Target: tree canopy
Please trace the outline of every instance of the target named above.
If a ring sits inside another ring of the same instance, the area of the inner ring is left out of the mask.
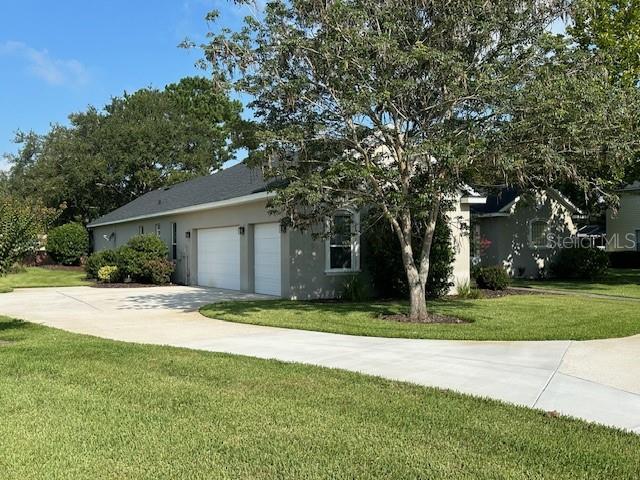
[[[620,180],[638,144],[637,118],[638,98],[636,89],[611,82],[609,65],[598,51],[578,48],[569,38],[549,33],[550,24],[570,13],[565,1],[501,0],[491,1],[377,0],[269,0],[261,17],[248,17],[240,31],[213,31],[203,51],[213,69],[215,82],[250,94],[259,129],[260,148],[251,153],[252,160],[284,179],[271,206],[297,228],[309,228],[339,209],[377,206],[398,236],[411,294],[411,315],[425,318],[424,295],[433,230],[441,209],[448,209],[457,192],[468,183],[491,185],[507,183],[539,189],[566,181],[591,194],[607,195],[609,186]]]
[[[18,153],[8,157],[11,168],[3,187],[14,195],[40,200],[49,207],[66,206],[59,221],[88,221],[110,211],[151,190],[212,172],[234,156],[234,152],[241,144],[242,133],[249,125],[239,117],[242,107],[239,102],[230,100],[225,92],[215,89],[211,81],[201,77],[188,77],[163,89],[145,88],[113,99],[102,111],[90,106],[85,112],[70,114],[68,126],[54,125],[44,136],[31,132],[18,134],[16,140],[21,146]]]
[[[636,0],[576,0],[573,4],[571,15],[574,23],[568,29],[572,37],[580,46],[584,50],[597,50],[607,64],[613,82],[622,82],[640,87],[640,3]],[[625,180],[630,183],[640,178],[640,161],[636,155],[636,161],[630,167]]]
[[[640,78],[640,3],[636,0],[577,0],[572,3],[571,16],[573,22],[568,31],[583,49],[598,49],[602,53],[612,72],[614,79],[636,84]]]

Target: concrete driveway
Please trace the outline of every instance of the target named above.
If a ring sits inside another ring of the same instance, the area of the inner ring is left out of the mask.
[[[600,341],[489,342],[395,339],[350,336],[238,324],[205,318],[196,311],[201,305],[221,300],[270,298],[265,296],[214,289],[187,287],[157,287],[124,289],[81,287],[20,289],[12,293],[0,295],[0,313],[64,330],[117,340],[182,347],[333,367],[424,385],[450,389],[550,411],[556,411],[588,420],[640,432],[640,336]]]

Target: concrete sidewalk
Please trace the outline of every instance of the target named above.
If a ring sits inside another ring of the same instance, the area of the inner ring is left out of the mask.
[[[262,296],[221,290],[189,287],[166,287],[119,289],[82,287],[50,289],[19,289],[12,293],[0,295],[0,313],[70,331],[123,341],[173,346],[275,359],[349,370],[429,386],[444,388],[578,417],[587,420],[640,432],[640,336],[617,339],[580,342],[562,341],[528,342],[485,342],[397,339],[350,336],[230,323],[206,318],[197,313],[197,307],[210,302],[233,299],[266,298]]]

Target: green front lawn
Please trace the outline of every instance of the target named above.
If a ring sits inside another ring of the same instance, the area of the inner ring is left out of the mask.
[[[212,318],[243,323],[365,336],[469,340],[519,340],[586,339],[620,337],[640,333],[640,319],[638,302],[565,296],[537,295],[513,295],[495,299],[463,300],[448,299],[429,303],[433,312],[457,317],[473,322],[466,324],[411,324],[380,319],[380,315],[406,313],[408,309],[406,303],[398,302],[343,303],[302,302],[279,300],[216,303],[203,307],[200,313]]]
[[[473,479],[518,478],[591,479],[635,478],[640,468],[640,436],[487,400],[340,371],[222,354],[123,343],[82,336],[0,317],[0,464],[2,480],[112,478],[116,479],[319,478],[430,478]]]
[[[640,298],[640,269],[610,269],[604,279],[593,281],[573,281],[551,280],[518,280],[514,281],[514,286],[532,287],[546,289],[553,289],[566,290],[570,292],[581,293],[591,293],[636,298]]]
[[[25,272],[9,274],[0,278],[0,293],[10,292],[14,288],[43,287],[63,287],[88,285],[91,283],[86,280],[86,275],[84,271],[80,269],[64,269],[52,267],[27,267]]]

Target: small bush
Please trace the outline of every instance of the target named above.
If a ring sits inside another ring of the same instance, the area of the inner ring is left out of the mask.
[[[117,266],[113,265],[107,265],[99,268],[97,276],[99,281],[103,283],[113,283],[119,281],[119,270]]]
[[[101,268],[105,266],[111,266],[118,265],[120,262],[118,252],[114,250],[104,250],[91,254],[84,265],[88,278],[98,279],[98,273]]]
[[[17,262],[16,262],[8,269],[7,273],[12,274],[17,274],[26,272],[26,268],[24,264]]]
[[[509,276],[506,270],[500,266],[488,266],[486,267],[480,267],[475,270],[475,279],[479,288],[491,290],[505,290],[509,284]]]
[[[597,248],[591,247],[572,247],[561,249],[551,267],[551,273],[554,277],[562,279],[578,279],[591,280],[603,277],[608,268],[609,258],[606,252]]]
[[[363,278],[362,273],[357,275],[354,275],[344,284],[341,297],[344,300],[352,302],[360,302],[368,300],[371,298],[371,294],[368,282]]]
[[[167,258],[169,252],[167,246],[161,238],[153,234],[148,234],[146,235],[137,235],[133,237],[127,242],[126,246],[130,248],[134,251],[149,258]]]
[[[46,246],[47,251],[51,254],[54,260],[64,265],[75,265],[79,264],[82,257],[87,253],[89,245],[89,236],[87,231],[81,224],[75,223],[70,223],[52,229],[48,234]]]
[[[174,264],[170,261],[166,259],[152,259],[146,261],[143,266],[144,273],[142,278],[151,283],[157,285],[164,285],[170,283],[170,277],[174,270]]]
[[[152,260],[166,260],[168,255],[168,248],[164,242],[158,237],[154,235],[138,235],[131,238],[126,245],[118,249],[119,260],[118,264],[123,274],[131,276],[135,281],[144,283],[151,282],[150,271],[155,269],[152,267],[148,267],[147,263]]]
[[[472,287],[470,281],[463,281],[456,285],[457,296],[462,299],[477,299],[482,298],[482,293],[479,289]]]

